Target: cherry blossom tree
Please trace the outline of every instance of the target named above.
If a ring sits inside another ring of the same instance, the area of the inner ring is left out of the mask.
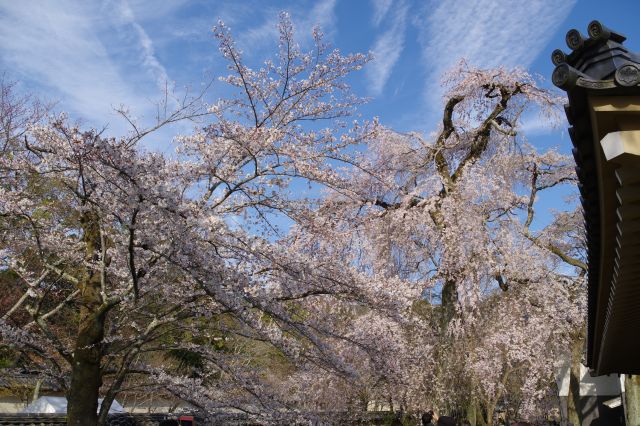
[[[105,424],[110,403],[119,395],[143,391],[187,401],[207,414],[236,409],[258,422],[290,423],[329,411],[356,411],[383,404],[402,410],[463,409],[480,423],[492,424],[494,411],[515,385],[524,389],[513,397],[522,416],[531,418],[552,379],[553,360],[565,353],[581,324],[584,263],[578,211],[562,209],[540,225],[538,195],[574,180],[571,159],[552,151],[539,152],[519,135],[522,113],[536,107],[547,120],[554,116],[559,100],[522,70],[478,70],[463,64],[446,75],[442,125],[432,135],[402,134],[373,122],[345,123],[361,100],[353,96],[344,79],[367,63],[369,55],[344,55],[326,45],[319,30],[313,30],[314,49],[306,53],[295,43],[292,23],[285,14],[280,21],[278,54],[257,70],[250,69],[222,21],[214,30],[230,73],[222,78],[236,93],[203,109],[200,96],[185,101],[151,128],[142,130],[124,109],[119,112],[133,125],[131,134],[113,139],[96,130],[81,130],[63,115],[43,121],[41,110],[12,95],[6,84],[0,106],[4,150],[0,162],[0,256],[2,279],[16,289],[2,304],[0,335],[34,369],[68,390],[70,424]],[[138,142],[166,124],[197,117],[207,122],[175,140],[176,155],[170,157],[141,149]],[[300,188],[313,185],[308,195]]]
[[[238,89],[238,96],[220,101],[208,108],[209,123],[176,140],[176,156],[171,158],[139,148],[138,142],[164,124],[204,115],[197,98],[184,103],[151,129],[140,129],[132,118],[133,132],[125,138],[109,138],[94,130],[83,131],[61,115],[45,123],[31,120],[11,130],[0,164],[2,183],[0,199],[2,267],[23,289],[2,314],[1,338],[26,356],[30,365],[68,389],[68,424],[104,424],[110,404],[120,392],[148,387],[173,395],[209,412],[231,407],[263,419],[283,414],[283,407],[255,364],[257,347],[286,359],[287,363],[311,365],[349,375],[352,369],[333,347],[354,339],[333,329],[317,306],[335,301],[352,306],[374,306],[392,316],[404,299],[384,298],[367,284],[368,276],[327,256],[302,253],[278,242],[277,216],[293,217],[305,201],[288,190],[295,181],[314,182],[329,186],[342,179],[328,161],[356,139],[339,137],[344,126],[335,120],[349,115],[359,100],[351,95],[344,76],[361,68],[370,59],[365,55],[343,55],[324,44],[320,31],[314,30],[314,50],[305,54],[294,41],[292,24],[284,14],[279,25],[280,41],[278,56],[256,71],[248,68],[223,22],[213,29],[231,73],[222,80]],[[4,123],[9,120],[13,106],[2,109]],[[327,122],[327,127],[303,125],[308,121]],[[99,395],[105,397],[100,409],[97,402]]]
[[[447,411],[466,406],[470,416],[490,425],[496,405],[501,400],[511,376],[523,378],[523,415],[531,415],[536,401],[552,381],[553,366],[560,355],[565,357],[583,318],[583,276],[586,270],[579,210],[573,211],[569,204],[548,220],[535,221],[540,193],[575,181],[572,159],[553,151],[539,152],[520,135],[521,117],[528,110],[538,111],[544,120],[554,120],[561,99],[539,87],[534,79],[522,70],[479,70],[462,63],[446,75],[442,123],[437,131],[427,137],[415,133],[401,134],[374,123],[363,154],[344,160],[344,152],[337,157],[356,166],[349,170],[342,185],[336,184],[316,211],[309,212],[298,240],[316,248],[320,241],[367,273],[381,287],[390,286],[400,293],[419,286],[430,303],[434,337],[423,344],[432,346],[431,356],[436,365],[435,379],[424,397]]]

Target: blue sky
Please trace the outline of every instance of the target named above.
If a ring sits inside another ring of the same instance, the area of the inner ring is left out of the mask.
[[[615,1],[615,7],[606,7],[594,0],[306,0],[293,1],[242,0],[47,0],[0,0],[0,68],[12,79],[21,81],[23,90],[34,92],[58,102],[58,109],[68,111],[72,117],[82,119],[86,125],[101,127],[108,125],[107,132],[117,135],[127,130],[126,123],[114,114],[112,106],[125,105],[144,123],[154,117],[154,100],[158,100],[166,81],[174,82],[179,91],[188,84],[197,91],[201,83],[226,72],[210,30],[219,17],[230,27],[249,61],[256,64],[275,48],[277,41],[276,23],[279,11],[286,10],[291,14],[302,45],[309,44],[311,27],[319,24],[333,45],[345,52],[373,52],[376,59],[351,80],[356,93],[373,99],[359,110],[364,118],[379,116],[382,122],[403,131],[430,131],[438,123],[441,108],[439,75],[461,57],[478,66],[522,66],[545,77],[548,85],[553,67],[549,58],[552,50],[558,47],[567,50],[564,40],[565,31],[575,27],[586,33],[587,22],[596,19],[628,36],[627,47],[640,51],[640,29],[635,21],[640,14],[640,3],[636,0]],[[550,129],[546,123],[532,115],[525,126],[530,141],[541,148],[554,146],[569,153],[570,142],[563,129]],[[172,134],[185,129],[173,128],[146,142],[153,149],[166,150]],[[211,101],[223,92],[222,83],[216,82],[209,93]]]
[[[637,49],[640,44],[640,31],[633,22],[640,12],[640,1],[616,1],[616,8],[605,9],[597,1],[555,0],[312,0],[289,1],[122,0],[5,0],[0,2],[0,66],[11,78],[23,81],[23,87],[58,101],[58,107],[94,126],[109,124],[109,131],[117,134],[127,127],[112,111],[113,106],[124,104],[143,120],[154,116],[153,100],[158,99],[165,81],[175,82],[178,91],[188,84],[196,91],[201,83],[225,71],[210,30],[219,17],[230,26],[248,59],[256,63],[275,47],[277,35],[275,25],[279,11],[286,10],[291,14],[303,45],[310,42],[309,31],[317,23],[335,46],[346,52],[372,51],[376,58],[364,71],[352,78],[353,87],[358,94],[371,97],[373,101],[359,110],[364,117],[379,116],[383,122],[401,130],[431,130],[438,119],[440,106],[439,75],[461,57],[478,66],[519,65],[548,78],[552,70],[549,54],[555,47],[565,48],[564,33],[573,26],[583,31],[589,21],[596,18],[629,37],[628,46]],[[532,139],[547,146],[549,133],[545,124],[534,117],[526,125]],[[210,93],[211,100],[224,90],[217,82]],[[567,145],[568,139],[553,131],[559,145]]]

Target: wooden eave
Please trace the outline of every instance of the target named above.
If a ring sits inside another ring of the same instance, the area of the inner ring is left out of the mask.
[[[598,375],[614,373],[640,374],[640,253],[640,56],[627,50],[622,44],[624,37],[594,21],[588,27],[590,38],[585,40],[575,29],[567,32],[567,43],[573,51],[569,56],[556,49],[551,57],[557,66],[553,76],[553,83],[567,91],[569,102],[565,109],[570,126],[569,133],[571,137],[585,221],[588,272],[587,363]]]

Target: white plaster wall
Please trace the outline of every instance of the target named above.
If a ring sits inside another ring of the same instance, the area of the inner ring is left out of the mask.
[[[4,396],[0,398],[0,413],[4,413],[9,414],[17,413],[26,407],[26,404],[20,399],[16,397],[10,396]]]
[[[581,372],[580,391],[580,396],[618,396],[622,391],[620,384],[620,379],[617,374],[613,374],[604,376],[592,377],[587,368],[582,365],[580,367]]]

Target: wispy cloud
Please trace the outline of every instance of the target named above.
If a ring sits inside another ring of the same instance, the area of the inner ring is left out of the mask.
[[[23,80],[40,94],[59,102],[59,108],[82,120],[88,125],[97,127],[108,126],[109,134],[121,134],[131,129],[118,117],[113,108],[124,104],[147,125],[155,118],[155,106],[152,100],[160,97],[159,87],[164,89],[164,83],[170,80],[166,70],[156,56],[152,40],[141,25],[136,21],[134,12],[126,1],[97,3],[72,0],[61,0],[54,2],[24,1],[18,2],[0,2],[0,64],[11,72],[11,77]]]
[[[118,20],[121,26],[129,26],[133,31],[137,40],[137,44],[140,55],[140,61],[143,66],[152,76],[155,80],[156,84],[161,91],[166,87],[166,85],[172,82],[165,68],[157,58],[152,41],[142,26],[137,22],[133,11],[127,0],[121,0],[118,5],[114,8],[117,14]]]
[[[373,7],[373,11],[372,22],[374,26],[379,26],[389,10],[392,4],[393,0],[371,0],[372,5]]]
[[[300,22],[302,28],[310,29],[318,25],[326,35],[331,36],[336,32],[336,24],[335,7],[338,0],[320,0],[322,1],[317,1],[306,16],[304,14]]]
[[[429,75],[428,97],[441,92],[431,84],[439,81],[439,75],[463,57],[470,64],[482,67],[490,67],[499,65],[528,67],[545,47],[553,35],[572,9],[577,0],[560,2],[553,0],[458,0],[454,2],[446,1],[428,3],[424,8],[422,18],[418,20],[419,40],[423,48],[423,64]]]
[[[196,4],[201,7],[208,0],[164,0],[160,1],[156,0],[128,0],[128,4],[138,20],[145,22],[160,20],[166,21],[166,18],[174,15],[182,8],[187,5],[192,5]]]
[[[380,35],[376,40],[372,48],[374,59],[370,65],[366,68],[366,76],[370,83],[370,90],[372,94],[376,96],[381,94],[392,73],[394,67],[399,59],[404,48],[407,16],[408,7],[403,3],[398,3],[391,16],[391,20],[389,28]],[[384,12],[380,12],[382,16],[386,15],[390,5],[382,5],[381,8],[385,8]]]
[[[264,46],[272,45],[277,42],[278,36],[278,10],[272,9],[263,14],[265,17],[261,24],[256,26],[252,26],[244,30],[239,35],[233,30],[234,37],[238,39],[238,42],[244,53],[251,55],[264,50]]]
[[[29,6],[22,2],[0,2],[0,42],[3,65],[17,74],[30,80],[59,100],[63,108],[74,112],[98,125],[104,125],[112,118],[107,110],[111,104],[135,104],[136,100],[96,33],[95,26],[99,24],[87,6],[70,1],[48,2],[34,2]]]
[[[531,111],[522,117],[518,127],[518,131],[529,137],[534,136],[552,134],[558,132],[558,130],[564,128],[559,120],[551,120],[547,117],[544,117],[535,111]]]
[[[271,48],[278,39],[278,28],[279,14],[284,11],[289,13],[296,30],[296,41],[304,48],[311,47],[313,41],[311,29],[318,26],[329,40],[336,35],[336,22],[335,7],[338,0],[322,0],[309,3],[294,3],[292,7],[282,9],[272,8],[264,8],[259,15],[262,19],[258,25],[247,25],[246,18],[256,18],[255,14],[246,13],[243,20],[235,11],[229,11],[221,16],[225,22],[230,20],[240,27],[240,32],[236,27],[232,31],[245,55],[250,57],[257,56],[271,50]],[[271,47],[265,50],[266,46]],[[310,4],[314,6],[308,8]]]

